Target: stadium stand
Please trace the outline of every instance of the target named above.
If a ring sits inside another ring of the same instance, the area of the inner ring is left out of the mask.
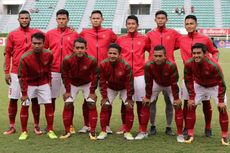
[[[222,24],[223,28],[229,28],[230,26],[230,1],[228,0],[221,0],[221,4],[222,8],[221,6],[222,12],[222,19],[223,23]]]

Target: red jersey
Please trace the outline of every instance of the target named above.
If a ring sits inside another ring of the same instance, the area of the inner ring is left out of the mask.
[[[46,48],[52,51],[54,58],[52,69],[52,72],[56,72],[60,73],[61,71],[61,64],[64,57],[72,53],[74,40],[78,38],[78,33],[72,30],[68,27],[63,30],[60,28],[56,28],[51,30],[47,32],[45,42],[45,48]]]
[[[132,69],[134,77],[144,75],[145,56],[145,51],[148,50],[149,50],[148,45],[148,40],[146,36],[138,34],[138,32],[135,32],[134,35],[131,35],[131,33],[129,33],[125,35],[119,37],[116,42],[121,48],[121,58],[128,62]]]
[[[23,97],[24,96],[28,95],[27,94],[28,85],[33,86],[38,86],[52,82],[51,81],[51,69],[53,60],[53,56],[51,52],[47,50],[44,50],[40,53],[35,53],[34,51],[30,51],[22,55],[18,72],[18,77],[20,80],[22,92]]]
[[[128,90],[127,91],[127,97],[128,99],[132,99],[132,95],[134,94],[133,79],[132,72],[131,68],[128,63],[121,59],[119,59],[115,62],[113,63],[108,60],[110,59],[106,59],[100,63],[100,79],[99,83],[101,92],[103,98],[107,98],[107,88],[117,91],[124,89]]]
[[[5,52],[5,74],[9,74],[11,69],[11,72],[17,74],[18,72],[18,67],[20,63],[20,59],[21,57],[26,51],[31,50],[31,35],[33,35],[35,33],[40,32],[39,30],[27,27],[26,29],[20,27],[15,30],[9,33],[6,43]],[[11,60],[12,62],[12,68],[11,65]]]
[[[194,81],[198,84],[204,87],[209,87],[218,86],[218,99],[220,103],[223,103],[224,102],[224,98],[226,91],[226,86],[224,81],[224,77],[222,71],[222,70],[218,63],[206,56],[202,62],[203,63],[196,63],[193,58],[189,59],[185,64],[184,71],[184,76],[185,84],[187,88],[189,94],[189,98],[190,100],[194,100],[195,96],[194,87]]]
[[[153,80],[158,84],[161,86],[166,87],[171,86],[172,93],[175,100],[179,99],[179,87],[177,83],[179,78],[177,67],[175,63],[171,62],[168,60],[166,60],[165,63],[160,64],[162,65],[158,65],[153,61],[149,61],[145,66],[145,78],[146,88],[145,86],[146,94],[146,98],[150,99],[152,94]]]
[[[115,33],[111,30],[109,29],[105,29],[101,27],[96,28],[85,29],[80,33],[81,37],[83,37],[87,42],[87,53],[97,59],[98,64],[99,66],[100,62],[106,58],[107,58],[108,47],[110,43],[112,43],[116,41],[117,37]]]
[[[74,53],[70,55],[65,57],[63,61],[62,68],[62,76],[63,80],[66,90],[66,92],[70,92],[71,88],[70,86],[71,84],[75,86],[80,86],[91,82],[90,92],[91,94],[95,93],[95,91],[97,87],[99,76],[99,70],[98,68],[96,59],[86,54],[82,57],[79,57]]]

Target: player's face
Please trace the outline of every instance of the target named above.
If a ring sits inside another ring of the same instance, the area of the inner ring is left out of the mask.
[[[192,33],[196,31],[197,25],[196,21],[192,19],[186,19],[185,22],[185,28],[188,33]]]
[[[154,55],[153,53],[154,58],[154,62],[158,65],[159,65],[165,62],[166,58],[166,56],[163,50],[159,51],[154,51]]]
[[[26,28],[29,27],[30,23],[30,21],[31,19],[29,14],[20,14],[18,19],[19,23],[22,28]]]
[[[59,14],[58,16],[57,14],[56,20],[59,28],[66,28],[69,20],[66,14]]]
[[[132,19],[128,19],[126,23],[127,31],[131,33],[136,32],[138,28],[138,24],[137,24],[136,20]]]
[[[36,53],[40,53],[43,49],[44,45],[44,41],[42,39],[32,38],[32,47],[34,52]]]
[[[118,59],[120,55],[118,50],[115,48],[109,48],[108,53],[108,57],[110,62],[114,62],[118,60],[116,59]]]
[[[74,45],[74,49],[73,50],[75,54],[79,57],[80,57],[84,56],[86,51],[86,47],[84,43],[76,42]]]
[[[157,27],[163,27],[167,24],[166,23],[168,20],[164,14],[158,14],[155,19],[155,21],[157,25]]]
[[[97,13],[93,13],[90,18],[91,23],[93,27],[100,27],[104,19],[102,18],[101,14]]]
[[[205,55],[202,50],[201,48],[194,48],[192,52],[192,54],[193,58],[196,63],[201,63],[205,56]]]

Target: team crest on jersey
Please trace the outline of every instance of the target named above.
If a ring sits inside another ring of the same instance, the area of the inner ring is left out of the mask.
[[[70,41],[70,37],[67,37],[67,40]]]
[[[104,38],[107,36],[104,34],[101,36]]]
[[[167,39],[169,40],[170,39],[170,35],[167,35],[166,38]]]
[[[141,45],[141,41],[138,41],[137,44],[140,45]]]
[[[210,74],[209,71],[204,71],[205,76],[206,75],[209,75]]]
[[[82,68],[84,70],[86,70],[88,68],[85,64]]]

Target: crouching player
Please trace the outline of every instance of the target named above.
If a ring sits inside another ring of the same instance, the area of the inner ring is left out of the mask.
[[[146,91],[146,95],[143,99],[143,107],[141,110],[141,115],[142,119],[141,128],[143,135],[143,137],[138,138],[143,140],[144,135],[146,138],[147,134],[147,126],[149,118],[149,106],[157,97],[161,91],[163,91],[167,92],[174,107],[175,111],[175,120],[177,128],[177,142],[184,142],[184,138],[182,134],[183,124],[183,114],[181,106],[182,102],[179,98],[179,87],[177,83],[179,77],[177,67],[175,63],[169,61],[166,57],[166,51],[164,47],[160,45],[154,47],[153,57],[154,59],[148,62],[145,66],[145,81],[146,85],[145,89]]]
[[[53,130],[53,120],[54,116],[53,113],[53,109],[51,101],[51,92],[50,88],[51,76],[51,68],[53,60],[53,56],[51,52],[43,49],[44,45],[45,37],[43,33],[36,33],[31,36],[32,42],[32,50],[27,52],[21,57],[19,69],[19,74],[18,76],[20,83],[22,94],[21,100],[22,104],[20,115],[21,124],[22,132],[18,140],[24,140],[28,138],[27,124],[28,120],[28,110],[31,98],[37,96],[39,104],[44,104],[45,108],[45,113],[47,124],[48,132],[47,134],[50,139],[54,139],[57,138]]]
[[[109,109],[118,93],[120,94],[121,101],[125,104],[126,118],[124,138],[128,140],[135,140],[130,132],[133,124],[134,115],[133,110],[133,103],[132,97],[134,92],[133,85],[133,78],[131,68],[125,61],[120,58],[120,54],[121,50],[120,46],[114,43],[113,43],[109,45],[108,52],[108,58],[101,62],[100,67],[100,79],[99,83],[102,97],[101,103],[101,107],[100,120],[102,131],[98,137],[96,138],[101,140],[107,138],[106,127],[109,116]]]
[[[96,90],[99,77],[99,71],[96,59],[90,56],[86,52],[87,46],[87,42],[83,38],[79,38],[74,41],[73,52],[71,55],[65,57],[62,64],[62,76],[66,91],[64,96],[65,103],[63,113],[63,121],[65,129],[65,134],[60,137],[60,139],[64,139],[70,137],[70,127],[72,123],[73,115],[73,103],[75,99],[77,94],[82,90],[85,101],[86,100],[89,111],[90,132],[89,135],[91,140],[96,140],[96,135],[95,131],[97,120],[96,97],[95,90]]]
[[[228,136],[228,116],[226,104],[227,104],[226,97],[226,87],[223,75],[222,70],[218,63],[206,56],[207,47],[201,43],[197,43],[192,46],[192,58],[186,62],[184,70],[184,78],[186,87],[188,91],[189,96],[188,105],[188,111],[186,119],[188,132],[188,136],[185,141],[187,143],[191,143],[194,139],[194,128],[196,117],[195,113],[196,107],[202,100],[206,96],[213,96],[214,99],[218,107],[219,113],[219,120],[221,128],[222,136],[221,140],[223,145],[229,145]]]

